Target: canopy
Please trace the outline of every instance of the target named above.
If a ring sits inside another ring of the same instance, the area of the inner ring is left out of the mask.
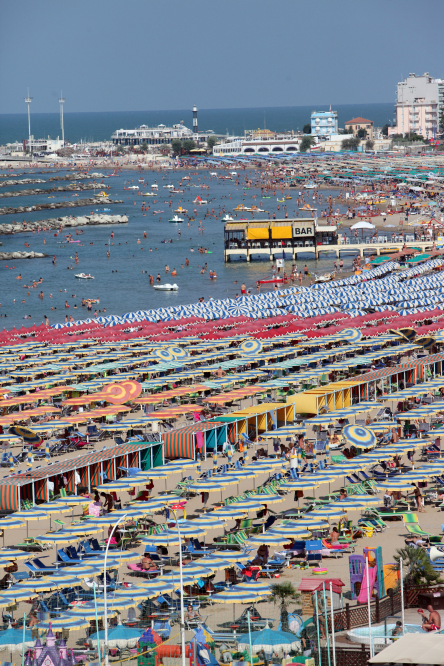
[[[423,634],[417,633],[407,633],[369,660],[369,664],[384,664],[388,663],[393,664],[442,664],[444,652],[444,635],[432,633]]]

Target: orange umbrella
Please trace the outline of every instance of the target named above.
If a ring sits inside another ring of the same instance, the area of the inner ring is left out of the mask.
[[[70,398],[62,401],[62,405],[81,405],[88,404],[92,403],[96,401],[100,401],[104,399],[104,397],[102,397],[98,394],[91,394],[93,395],[80,396],[76,398]]]

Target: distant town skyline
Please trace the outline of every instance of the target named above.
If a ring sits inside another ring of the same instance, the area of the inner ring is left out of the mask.
[[[307,5],[296,0],[245,0],[241,3],[229,0],[221,4],[208,3],[204,0],[169,0],[168,5],[142,0],[79,0],[75,3],[61,3],[56,0],[22,1],[3,0],[0,28],[0,56],[4,64],[0,73],[0,113],[26,113],[25,97],[28,89],[32,98],[31,113],[52,113],[58,110],[58,100],[63,89],[66,112],[133,111],[192,108],[195,103],[201,109],[269,107],[338,104],[396,102],[396,85],[411,72],[444,78],[441,23],[444,16],[444,4],[431,0],[423,0],[420,13],[427,18],[426,29],[420,30],[413,18],[419,8],[415,0],[375,0],[369,5],[346,0],[313,0]]]

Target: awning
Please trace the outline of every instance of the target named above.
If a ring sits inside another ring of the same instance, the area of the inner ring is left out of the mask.
[[[269,231],[268,227],[264,228],[250,228],[249,226],[248,230],[247,235],[248,240],[267,239],[268,241],[269,237]]]
[[[330,581],[332,584],[332,588],[334,593],[341,594],[342,590],[341,588],[345,585],[340,578],[302,578],[301,582],[298,588],[299,592],[312,592],[319,591],[323,589],[323,583],[325,584],[325,588],[328,593],[330,586]]]
[[[373,664],[444,664],[444,635],[432,633],[423,634],[417,633],[408,633],[403,636],[387,647],[379,652],[376,656],[370,659],[368,663]]]
[[[290,226],[279,226],[277,227],[272,227],[271,231],[272,233],[272,238],[276,238],[279,239],[283,238],[287,238],[291,239],[292,237],[292,227]]]

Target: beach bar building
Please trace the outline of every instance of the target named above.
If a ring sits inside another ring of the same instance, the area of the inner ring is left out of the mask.
[[[336,226],[324,224],[313,218],[294,218],[263,221],[258,220],[231,222],[225,223],[224,254],[225,262],[229,262],[233,256],[244,256],[247,261],[264,257],[272,261],[276,258],[282,258],[295,259],[299,253],[306,252],[313,254],[317,258],[322,250],[327,251],[338,242]]]

